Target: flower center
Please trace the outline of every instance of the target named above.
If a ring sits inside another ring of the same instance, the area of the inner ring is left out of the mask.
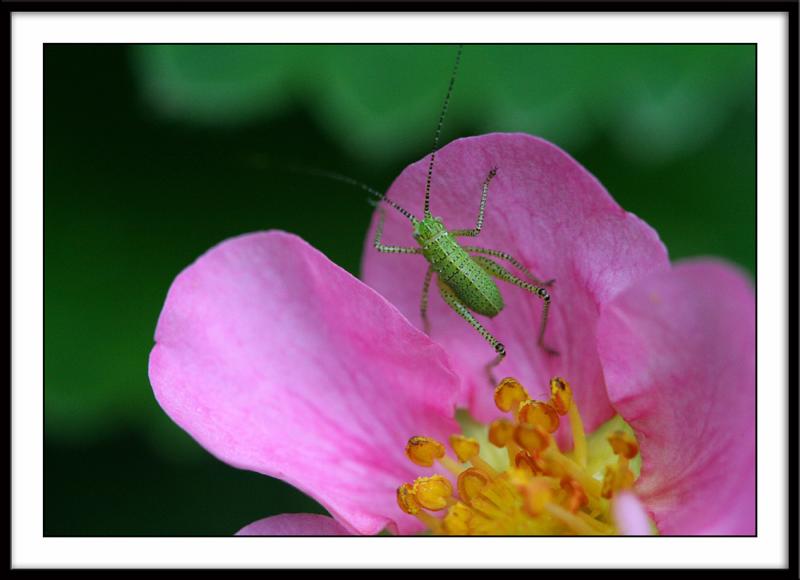
[[[446,535],[601,535],[618,533],[611,510],[612,499],[618,491],[632,487],[636,477],[630,463],[638,454],[638,443],[630,431],[615,428],[607,436],[608,445],[588,444],[580,414],[568,383],[559,376],[550,381],[551,396],[549,402],[532,400],[523,386],[513,378],[504,378],[494,391],[495,403],[500,410],[511,415],[511,419],[497,419],[488,426],[488,441],[494,447],[505,451],[507,462],[504,468],[490,461],[490,453],[481,454],[481,446],[477,439],[458,434],[451,436],[449,442],[455,460],[440,441],[424,436],[411,437],[405,449],[407,457],[417,465],[429,467],[436,463],[450,473],[417,478],[414,482],[401,485],[397,491],[397,501],[402,510],[419,518],[432,533]],[[574,444],[571,453],[562,453],[553,435],[566,415],[569,422]]]

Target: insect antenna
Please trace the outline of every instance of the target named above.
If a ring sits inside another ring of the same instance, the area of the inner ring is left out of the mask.
[[[430,189],[435,157],[443,121],[447,111],[449,101],[456,77],[460,60],[463,45],[458,45],[458,48],[452,74],[441,113],[439,119],[436,131],[427,174],[424,207],[424,215],[426,218],[431,217],[430,206]]]
[[[371,187],[348,176],[325,170],[307,167],[291,166],[290,169],[304,173],[326,178],[338,181],[361,188],[371,194],[376,199],[367,201],[372,205],[377,206],[383,201],[403,215],[413,223],[420,221],[414,215],[391,199]]]

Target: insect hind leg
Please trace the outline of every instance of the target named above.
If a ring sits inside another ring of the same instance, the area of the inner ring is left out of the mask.
[[[473,256],[474,260],[489,273],[497,278],[515,285],[533,294],[544,301],[542,316],[537,339],[537,344],[547,353],[554,356],[559,355],[558,351],[548,346],[544,342],[544,335],[548,320],[550,301],[550,294],[541,286],[537,286],[529,283],[515,276],[499,264],[488,258],[481,256]]]
[[[498,383],[494,375],[493,370],[506,356],[505,346],[501,343],[478,322],[470,311],[456,295],[451,288],[437,277],[437,282],[441,296],[446,303],[460,316],[468,323],[495,349],[496,355],[485,367],[486,372],[491,386],[495,387]]]
[[[420,306],[420,311],[423,324],[423,329],[426,334],[430,336],[430,323],[427,312],[428,308],[429,294],[430,285],[434,271],[432,266],[429,266],[425,276]]]
[[[496,250],[473,246],[462,246],[465,251],[473,253],[483,254],[499,258],[507,261],[524,274],[527,278],[533,282],[533,285],[549,287],[555,283],[555,279],[551,279],[544,281],[540,280],[532,274],[528,268],[524,266],[521,262],[508,253]]]

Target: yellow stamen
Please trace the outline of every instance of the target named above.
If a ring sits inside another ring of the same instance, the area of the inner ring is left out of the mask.
[[[543,473],[543,469],[540,469],[529,452],[522,450],[515,455],[514,461],[514,465],[530,477]]]
[[[520,403],[529,399],[528,393],[520,383],[515,378],[507,377],[502,380],[495,389],[494,396],[495,403],[498,408],[505,412],[515,411]]]
[[[569,528],[574,533],[582,535],[599,535],[598,531],[593,527],[586,523],[579,517],[558,505],[553,503],[550,503],[545,506],[545,510],[551,515],[559,520]]]
[[[464,469],[446,455],[446,451],[444,445],[434,439],[429,437],[416,436],[409,439],[405,449],[406,456],[414,463],[419,466],[430,467],[436,462],[440,464],[456,476]]]
[[[582,507],[588,504],[588,498],[582,487],[578,481],[569,477],[561,479],[561,488],[568,494],[568,508],[570,512],[575,513]]]
[[[457,503],[450,508],[442,523],[445,531],[451,535],[466,535],[470,532],[469,523],[473,516],[473,511],[468,507],[461,503]]]
[[[511,441],[513,437],[514,426],[511,422],[505,419],[497,419],[490,424],[488,435],[489,441],[494,445],[500,448],[505,447],[509,441]]]
[[[446,452],[444,445],[429,437],[415,436],[410,439],[406,445],[405,452],[408,458],[417,465],[427,467],[432,466],[435,461],[444,457]]]
[[[514,431],[514,441],[523,449],[530,453],[541,452],[549,446],[551,442],[551,437],[545,430],[538,426],[533,426],[523,423],[517,425]]]
[[[462,501],[469,505],[490,482],[490,478],[480,470],[474,467],[466,470],[459,475],[457,482],[459,497]]]
[[[573,454],[577,463],[583,467],[587,466],[587,444],[583,424],[576,404],[573,402],[568,413],[573,439]]]
[[[519,408],[518,419],[521,423],[540,427],[549,433],[554,433],[558,428],[560,423],[558,414],[555,408],[549,404],[539,401],[530,400],[522,403]]]
[[[600,534],[607,535],[616,533],[614,527],[604,523],[587,513],[583,511],[578,511],[575,515],[579,517],[583,522],[592,527]]]
[[[618,490],[629,489],[633,486],[634,480],[634,475],[627,465],[618,463],[617,465],[610,465],[606,466],[605,475],[602,484],[602,498],[610,499]]]
[[[497,477],[498,473],[494,468],[481,458],[478,456],[474,456],[469,460],[475,468],[479,468],[484,472],[491,477]]]
[[[600,497],[602,486],[600,482],[596,480],[589,474],[582,469],[580,465],[563,455],[552,449],[548,449],[543,454],[543,458],[546,462],[551,463],[561,469],[563,474],[567,475],[578,481],[583,487],[588,494],[596,498]]]
[[[632,459],[638,454],[639,450],[638,444],[631,434],[621,430],[617,430],[608,437],[608,440],[615,454],[628,459]]]
[[[524,500],[524,508],[527,513],[533,516],[537,516],[544,513],[547,505],[550,504],[553,498],[553,491],[549,482],[543,478],[532,478],[529,483],[522,489]]]
[[[507,448],[509,462],[513,464],[514,459],[519,450],[518,446],[513,442],[514,424],[505,419],[498,419],[493,421],[489,426],[488,437],[489,441],[498,448]]]
[[[397,502],[401,509],[406,513],[413,515],[417,514],[422,507],[416,499],[414,494],[413,487],[408,483],[403,483],[397,490]]]
[[[479,468],[492,477],[497,475],[496,470],[479,456],[480,450],[480,446],[477,440],[461,435],[452,435],[450,439],[451,446],[454,450],[460,462],[471,462],[473,466]]]
[[[480,451],[480,445],[475,439],[466,437],[462,435],[452,435],[450,438],[450,443],[459,461],[463,463],[469,461],[473,457],[478,455]]]
[[[587,445],[585,433],[581,417],[571,389],[567,381],[560,377],[555,377],[550,381],[551,393],[551,403],[560,415],[567,414],[569,419],[573,438],[573,455],[577,463],[582,467],[586,467],[587,463]]]
[[[463,467],[462,467],[450,457],[445,455],[437,461],[450,472],[457,476],[463,471]]]
[[[440,475],[434,475],[430,477],[420,477],[416,479],[413,485],[413,493],[415,498],[419,505],[429,510],[436,511],[442,510],[451,505],[452,485],[449,480]]]
[[[565,380],[559,377],[555,377],[550,381],[551,395],[551,403],[557,411],[559,415],[566,415],[572,403],[572,392]]]
[[[415,464],[430,467],[437,464],[456,475],[454,486],[448,478],[438,474],[401,485],[397,491],[397,502],[402,510],[418,518],[434,533],[457,535],[537,535],[572,534],[605,535],[617,533],[609,501],[616,491],[631,487],[636,479],[628,463],[638,460],[638,444],[632,434],[619,430],[619,422],[607,423],[592,438],[592,447],[588,445],[579,411],[569,384],[557,376],[550,383],[551,396],[549,402],[530,400],[526,389],[513,378],[505,378],[494,391],[498,409],[511,414],[511,419],[495,419],[483,433],[480,425],[472,421],[467,435],[455,434],[448,439],[456,459],[449,455],[440,442],[427,437],[412,437],[406,447],[406,454]],[[555,439],[562,415],[569,417],[575,448],[569,453],[562,453]],[[503,458],[491,457],[497,450],[480,444],[486,437],[493,447],[505,448],[509,460],[507,467]],[[602,482],[595,479],[604,467],[606,471]],[[599,444],[609,432],[608,443]],[[432,513],[438,511],[444,514],[440,519]]]

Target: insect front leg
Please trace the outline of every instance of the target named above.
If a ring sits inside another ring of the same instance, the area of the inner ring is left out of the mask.
[[[497,278],[515,285],[528,291],[544,301],[543,311],[537,340],[537,344],[550,355],[559,355],[558,351],[544,344],[544,335],[548,319],[550,303],[550,295],[543,287],[534,285],[524,281],[509,272],[499,264],[488,258],[480,256],[473,256],[474,260],[489,273]]]
[[[382,208],[380,211],[380,216],[378,225],[376,229],[376,234],[374,240],[374,246],[379,252],[388,253],[415,254],[422,254],[422,248],[418,247],[386,246],[381,243],[385,218],[385,213]]]
[[[477,237],[480,233],[482,229],[484,220],[484,216],[489,188],[490,183],[497,173],[497,168],[495,167],[490,170],[483,184],[478,217],[475,229],[465,230],[455,230],[451,232],[453,236],[470,237]]]
[[[420,310],[423,323],[423,329],[426,334],[430,335],[430,324],[427,312],[428,308],[429,290],[432,277],[434,271],[432,266],[429,266],[424,279]]]
[[[498,383],[494,375],[493,370],[505,357],[506,353],[504,345],[500,342],[479,323],[471,312],[459,299],[449,286],[437,277],[437,283],[442,297],[447,304],[460,316],[476,330],[485,340],[491,344],[497,354],[485,367],[491,386],[495,387]]]
[[[506,260],[518,269],[536,285],[539,286],[551,286],[555,281],[555,279],[550,279],[546,281],[541,281],[537,278],[518,260],[506,252],[478,247],[470,246],[463,246],[463,249],[469,252],[488,255],[500,258]]]

